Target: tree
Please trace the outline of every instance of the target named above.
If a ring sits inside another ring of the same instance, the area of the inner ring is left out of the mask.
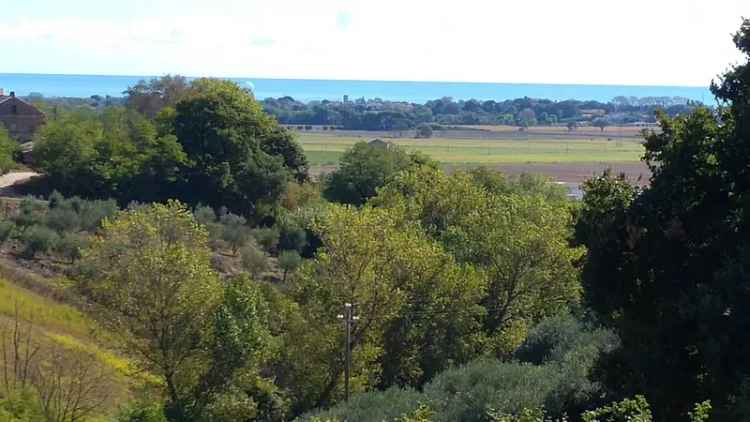
[[[599,128],[601,132],[604,132],[605,128],[610,125],[609,124],[608,120],[604,118],[598,118],[593,120],[592,125]]]
[[[567,128],[569,132],[571,132],[577,129],[577,122],[573,121],[569,121],[566,125]]]
[[[569,246],[571,215],[566,203],[549,200],[535,192],[498,194],[491,192],[469,174],[446,175],[438,169],[421,168],[399,174],[372,201],[372,205],[407,210],[407,220],[417,221],[426,232],[445,247],[458,262],[474,265],[480,272],[486,289],[479,302],[486,312],[482,321],[484,333],[492,339],[487,345],[487,351],[504,357],[523,341],[527,328],[544,317],[559,313],[578,302],[581,289],[575,264],[584,250]]]
[[[286,282],[288,273],[293,272],[301,265],[302,259],[298,252],[294,250],[286,250],[281,252],[278,259],[280,268],[283,270],[283,275],[282,282]]]
[[[352,385],[355,392],[380,383],[381,388],[398,383],[419,384],[454,362],[466,361],[475,347],[478,309],[472,306],[481,288],[475,273],[457,265],[439,245],[422,234],[415,223],[405,222],[396,211],[366,207],[360,209],[335,205],[318,224],[317,229],[323,243],[314,260],[306,261],[291,284],[292,296],[299,304],[305,319],[304,332],[291,334],[293,341],[286,347],[306,351],[307,361],[317,363],[314,368],[305,368],[307,385],[296,386],[306,391],[306,401],[317,406],[335,401],[340,398],[344,361],[340,352],[343,339],[341,323],[336,317],[346,303],[354,303],[359,318],[352,331],[353,368]]]
[[[268,207],[276,205],[284,190],[291,171],[298,178],[303,178],[306,171],[306,162],[299,149],[289,135],[275,120],[264,113],[261,107],[250,94],[235,83],[221,80],[200,79],[193,82],[189,94],[177,103],[173,120],[173,131],[187,156],[188,164],[182,167],[187,182],[181,196],[191,202],[203,202],[213,206],[229,206],[234,213],[256,217],[267,213]]]
[[[744,334],[750,326],[750,297],[746,288],[750,257],[750,227],[748,223],[750,190],[747,177],[750,166],[750,103],[746,94],[750,83],[750,62],[746,60],[729,71],[711,87],[722,105],[717,112],[701,108],[686,116],[670,118],[661,112],[658,116],[662,131],[647,135],[645,158],[653,174],[650,186],[638,194],[613,180],[591,183],[586,189],[582,216],[583,238],[589,250],[583,273],[587,302],[602,321],[617,329],[624,344],[617,358],[608,365],[607,380],[612,387],[627,393],[645,392],[653,405],[655,418],[673,420],[688,412],[694,402],[708,397],[715,407],[717,420],[737,420],[743,418],[741,404],[747,400],[746,384],[750,370],[744,358],[750,350],[750,344]],[[750,21],[746,20],[735,37],[736,46],[750,59]]]
[[[114,197],[125,203],[134,200],[146,201],[163,200],[174,196],[175,187],[180,179],[177,169],[187,159],[173,134],[158,135],[152,122],[133,111],[112,107],[99,115],[69,114],[49,123],[38,132],[35,142],[34,159],[37,166],[46,174],[52,187],[66,194],[103,198]]]
[[[432,137],[433,133],[432,127],[428,124],[424,123],[417,126],[416,131],[416,137],[425,139],[430,138]]]
[[[369,198],[375,195],[377,189],[385,184],[389,178],[402,170],[419,163],[422,157],[415,155],[411,155],[394,145],[382,146],[360,142],[344,153],[341,159],[339,168],[329,176],[323,193],[326,198],[332,201],[357,205],[361,205]]]
[[[115,219],[104,221],[100,235],[95,238],[85,252],[79,286],[97,305],[96,315],[121,339],[127,351],[144,368],[163,379],[166,394],[171,406],[178,409],[186,407],[193,389],[196,373],[208,357],[205,339],[209,337],[214,316],[223,294],[219,278],[211,269],[206,230],[196,223],[191,213],[184,205],[174,201],[166,204],[154,204],[120,212]]]
[[[173,107],[187,92],[189,88],[189,82],[183,75],[168,75],[158,78],[153,78],[147,82],[141,79],[137,84],[122,92],[126,95],[126,103],[127,107],[135,110],[142,114],[152,117],[156,116],[164,107]]]
[[[0,174],[4,174],[11,170],[16,165],[14,160],[19,151],[18,143],[11,138],[7,130],[2,126],[0,126]]]

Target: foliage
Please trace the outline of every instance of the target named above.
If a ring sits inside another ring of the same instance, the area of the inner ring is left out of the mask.
[[[273,228],[257,228],[252,230],[251,234],[258,244],[263,247],[264,250],[268,252],[272,252],[276,250],[279,242],[279,233],[277,229]]]
[[[569,244],[571,217],[566,202],[549,200],[534,192],[498,194],[486,188],[487,177],[476,179],[470,174],[446,175],[437,169],[423,168],[401,173],[372,200],[374,205],[406,210],[407,219],[417,221],[426,232],[441,243],[458,261],[476,266],[480,270],[486,289],[480,303],[486,312],[482,327],[491,340],[486,345],[487,350],[501,357],[511,352],[523,341],[526,328],[547,316],[557,314],[578,301],[580,290],[577,270],[574,265],[584,252],[579,248],[571,248]]]
[[[447,97],[432,100],[422,104],[376,99],[349,101],[329,101],[304,103],[289,97],[263,99],[264,109],[285,124],[296,125],[332,125],[346,129],[384,131],[399,131],[427,126],[433,124],[454,125],[497,124],[520,125],[536,123],[542,125],[591,121],[590,110],[598,110],[606,115],[606,119],[620,124],[646,121],[653,122],[653,112],[658,109],[664,109],[672,116],[690,111],[696,105],[688,99],[677,97],[650,97],[640,98],[619,96],[608,102],[568,100],[558,101],[525,97],[501,101],[487,100],[457,100]]]
[[[15,225],[12,221],[6,220],[0,220],[0,245],[4,244],[14,233],[16,229]]]
[[[419,163],[420,157],[411,155],[397,147],[393,145],[380,146],[361,142],[356,144],[341,157],[339,168],[329,176],[323,193],[325,197],[331,201],[356,205],[361,205],[369,198],[375,195],[378,188],[386,184],[387,180],[400,171]]]
[[[71,264],[78,260],[82,257],[82,250],[88,246],[89,242],[88,237],[77,234],[70,233],[62,235],[53,246],[53,251],[59,256],[67,259]]]
[[[638,395],[631,399],[625,399],[597,409],[592,411],[585,412],[582,416],[583,422],[624,422],[628,421],[637,422],[650,422],[653,420],[649,404],[643,396]]]
[[[159,78],[153,78],[147,82],[142,80],[122,93],[126,95],[126,106],[150,117],[156,116],[160,111],[166,107],[174,107],[177,102],[187,93],[189,86],[188,80],[184,76],[178,75],[166,75]]]
[[[270,269],[268,257],[264,252],[253,245],[247,245],[240,250],[242,267],[251,274],[254,279],[260,279],[264,273]]]
[[[250,230],[246,223],[246,218],[230,213],[222,214],[219,221],[222,225],[222,239],[231,247],[233,255],[236,255],[239,249],[245,245],[251,238]]]
[[[285,282],[287,278],[288,273],[296,271],[302,263],[302,259],[298,252],[286,250],[281,252],[278,259],[279,263],[279,267],[283,270],[283,277],[282,281]]]
[[[262,216],[268,212],[267,207],[275,205],[283,193],[290,174],[302,179],[306,176],[306,161],[300,148],[286,131],[278,126],[275,120],[266,115],[251,95],[233,82],[219,80],[199,79],[192,82],[190,92],[176,104],[172,124],[172,130],[187,158],[186,163],[180,167],[188,184],[180,195],[190,202],[202,202],[214,206],[229,206],[233,212],[250,216]]]
[[[750,369],[743,359],[750,347],[743,334],[748,329],[750,297],[745,287],[750,266],[748,219],[750,191],[746,179],[750,150],[747,141],[750,137],[750,104],[746,95],[750,82],[749,48],[750,25],[746,19],[734,41],[745,55],[746,61],[730,69],[713,88],[722,106],[717,113],[701,107],[689,115],[672,119],[660,113],[661,132],[647,135],[645,158],[653,173],[650,186],[641,192],[623,185],[621,181],[605,178],[589,183],[578,232],[589,250],[583,273],[588,303],[601,321],[615,328],[621,336],[623,347],[617,358],[606,365],[606,380],[612,388],[624,394],[645,393],[652,403],[657,418],[673,420],[686,414],[694,402],[709,397],[719,420],[737,420],[737,399]]]
[[[0,126],[0,174],[5,174],[16,166],[15,159],[19,152],[19,148],[18,143],[11,138],[7,130],[2,126]]]
[[[419,138],[431,138],[433,134],[433,130],[431,126],[427,124],[420,124],[416,129],[416,137]]]
[[[36,225],[28,228],[21,234],[21,240],[24,245],[23,256],[29,259],[33,259],[37,254],[49,252],[60,239],[59,235],[54,231],[44,226]]]
[[[472,305],[481,288],[474,273],[457,265],[438,245],[424,236],[414,224],[409,224],[390,211],[365,207],[361,210],[336,205],[316,224],[323,243],[314,260],[304,263],[292,285],[292,297],[300,304],[309,332],[305,337],[296,337],[298,344],[291,344],[286,347],[305,348],[315,355],[307,358],[322,363],[307,377],[319,383],[310,387],[317,403],[327,403],[340,396],[343,367],[340,351],[342,331],[336,315],[341,312],[344,303],[354,303],[362,313],[352,332],[352,347],[356,357],[353,372],[353,389],[359,391],[374,384],[381,376],[384,387],[399,382],[417,384],[454,362],[467,360],[475,344],[476,314],[481,311]],[[313,340],[319,343],[313,348],[306,343]],[[442,315],[453,316],[447,320]]]
[[[118,413],[116,420],[118,422],[168,422],[164,414],[163,404],[156,402],[140,401],[129,404]]]
[[[159,135],[152,122],[135,112],[112,106],[99,115],[69,114],[49,122],[37,134],[34,150],[34,160],[39,169],[47,173],[50,185],[64,193],[99,198],[114,197],[124,203],[136,199],[143,201],[158,200],[173,193],[179,176],[176,172],[177,166],[185,161],[185,156],[173,135]]]
[[[515,361],[505,362],[488,359],[481,359],[460,367],[445,370],[424,386],[421,393],[411,389],[393,387],[387,390],[356,395],[347,403],[338,405],[324,412],[315,412],[302,418],[311,421],[313,416],[323,419],[374,421],[390,420],[400,414],[410,413],[422,406],[427,406],[432,414],[430,421],[485,421],[489,420],[534,422],[562,418],[567,414],[575,414],[602,393],[600,387],[592,381],[594,367],[600,355],[612,350],[612,335],[599,330],[590,330],[569,317],[547,321],[533,331],[531,336],[550,340],[549,350],[558,350],[559,354],[549,354],[547,359],[539,364]],[[575,339],[575,344],[563,336],[571,333]],[[551,331],[560,335],[548,336]]]
[[[161,377],[171,406],[181,409],[191,393],[197,368],[208,357],[204,340],[210,332],[213,315],[222,298],[222,291],[218,276],[210,269],[210,253],[207,246],[207,233],[195,221],[190,212],[179,202],[170,202],[166,205],[154,204],[120,212],[115,219],[104,221],[101,233],[84,253],[79,288],[97,304],[96,315],[120,337],[127,350],[144,368]]]

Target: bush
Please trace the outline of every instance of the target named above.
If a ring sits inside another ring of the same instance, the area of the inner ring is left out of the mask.
[[[77,212],[68,206],[57,206],[53,208],[50,208],[45,217],[46,225],[59,233],[76,231],[80,226],[80,217]]]
[[[583,422],[624,422],[628,421],[641,422],[652,422],[652,416],[649,404],[644,397],[639,395],[632,399],[626,399],[591,411],[585,412],[582,416]]]
[[[102,200],[86,201],[73,198],[73,200],[79,200],[76,206],[74,203],[74,210],[77,206],[80,219],[81,229],[91,232],[96,231],[104,219],[112,217],[116,214],[119,209],[116,201],[112,199],[108,200]]]
[[[265,253],[254,246],[248,245],[241,249],[241,257],[242,267],[251,274],[254,279],[258,280],[264,272],[268,271],[269,267],[269,262]]]
[[[59,235],[54,231],[44,226],[36,225],[28,228],[22,235],[22,241],[25,245],[23,255],[28,259],[34,258],[37,254],[48,252],[59,240]]]
[[[430,124],[421,124],[417,127],[416,132],[416,137],[419,138],[431,138],[433,134],[433,130]]]
[[[7,396],[0,396],[0,421],[7,422],[45,422],[46,420],[37,396],[36,392],[29,389],[16,393],[12,393]]]
[[[302,261],[301,257],[297,251],[286,250],[281,252],[278,260],[279,266],[283,271],[283,281],[285,282],[287,278],[288,272],[293,272],[301,265]]]
[[[205,206],[200,204],[195,207],[193,213],[195,218],[197,222],[206,226],[213,223],[217,222],[217,215],[213,208],[209,206]]]
[[[264,247],[264,250],[270,253],[276,250],[279,242],[279,233],[277,229],[271,228],[259,228],[252,231],[252,236],[260,246]]]
[[[117,422],[167,422],[162,404],[157,402],[138,401],[124,408],[118,415],[116,419]]]
[[[307,238],[306,231],[295,222],[288,218],[281,221],[277,226],[279,235],[278,242],[278,250],[293,250],[301,253],[307,245]]]
[[[504,362],[490,359],[481,359],[460,367],[446,370],[425,385],[421,393],[408,389],[392,388],[383,392],[365,393],[331,409],[311,416],[328,417],[349,420],[380,422],[414,410],[422,403],[434,411],[433,421],[485,421],[490,420],[507,421],[535,421],[541,413],[554,420],[568,414],[577,414],[602,395],[599,385],[591,380],[591,373],[600,355],[609,351],[617,339],[605,330],[593,330],[569,316],[561,316],[543,322],[531,331],[527,340],[516,353],[517,357],[541,363],[537,364],[519,361]]]
[[[220,222],[223,227],[221,237],[231,248],[234,255],[236,255],[238,250],[245,245],[249,241],[251,237],[249,228],[246,225],[246,218],[230,213],[220,216]]]
[[[88,246],[90,240],[86,237],[78,234],[70,233],[65,234],[54,244],[53,249],[57,255],[68,260],[71,264],[82,257],[81,254],[82,250]]]
[[[17,226],[24,230],[31,226],[41,224],[43,220],[43,216],[46,208],[44,203],[32,197],[26,197],[20,202],[17,214],[13,218],[13,220]]]
[[[0,245],[4,244],[13,234],[15,230],[15,224],[11,221],[6,220],[2,220],[0,223]]]

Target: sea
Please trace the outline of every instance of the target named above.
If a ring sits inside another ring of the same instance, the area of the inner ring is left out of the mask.
[[[539,98],[561,101],[571,99],[607,102],[618,96],[635,97],[681,97],[711,105],[715,99],[707,87],[611,85],[505,83],[435,82],[399,81],[345,80],[280,79],[239,77],[230,79],[245,87],[250,88],[258,99],[288,96],[300,101],[342,100],[346,96],[352,101],[360,98],[421,103],[448,96],[456,100],[492,100],[499,101],[524,97]],[[141,80],[148,80],[154,76],[33,74],[0,73],[0,86],[7,94],[11,91],[22,97],[36,92],[46,97],[89,97],[93,95],[121,97],[126,89]]]

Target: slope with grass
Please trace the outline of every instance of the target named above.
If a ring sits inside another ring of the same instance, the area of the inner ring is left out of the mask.
[[[44,283],[33,290],[46,291],[55,286],[62,289],[58,280],[44,279],[35,275],[22,276],[24,280],[15,282],[8,278],[8,274],[18,270],[4,267],[0,280],[0,350],[0,368],[7,368],[26,363],[32,368],[37,367],[49,379],[58,377],[68,381],[53,387],[43,384],[41,388],[35,385],[38,394],[72,393],[68,391],[78,383],[92,389],[82,401],[97,404],[89,416],[109,416],[116,411],[119,404],[127,400],[132,390],[145,382],[150,383],[158,382],[154,377],[137,371],[133,363],[117,354],[112,347],[111,336],[102,330],[81,310],[25,287],[35,283]],[[14,387],[0,382],[0,399]],[[13,350],[19,343],[23,353],[14,355]],[[25,350],[38,350],[32,357],[27,356]],[[14,343],[14,336],[21,340]]]

